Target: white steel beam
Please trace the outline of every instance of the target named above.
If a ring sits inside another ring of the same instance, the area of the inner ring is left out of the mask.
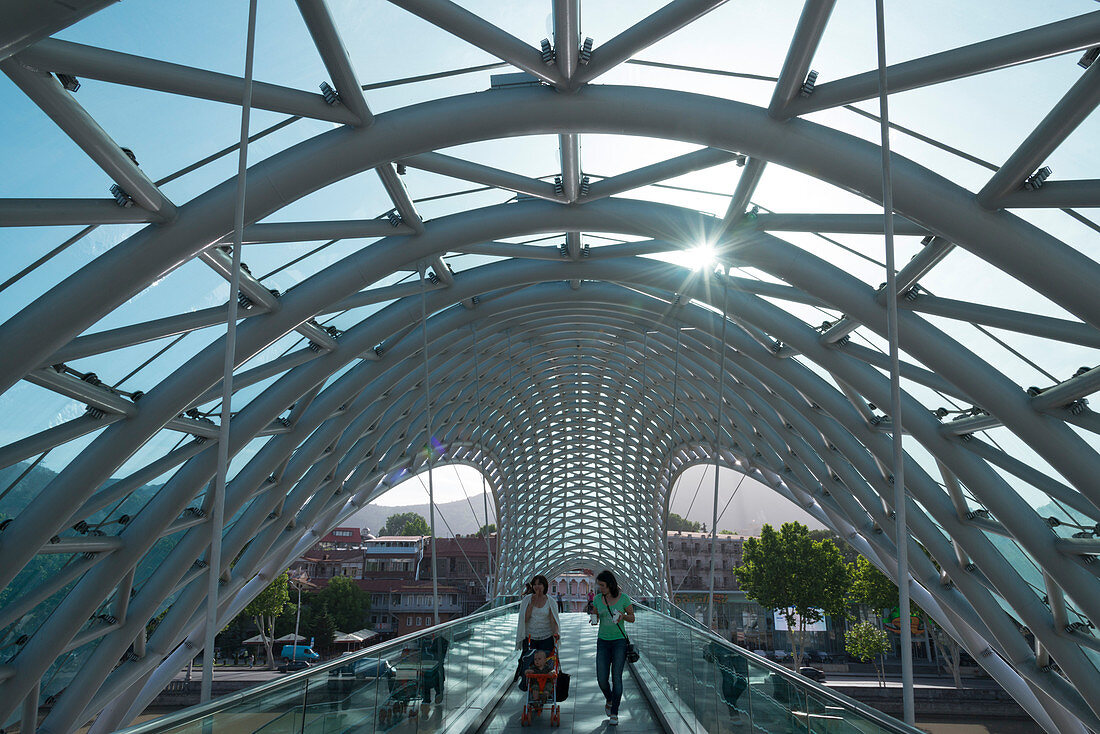
[[[1040,167],[1044,161],[1092,112],[1100,101],[1100,63],[1093,63],[977,194],[977,200],[983,206],[989,208],[999,208],[1004,197],[1020,188],[1028,177]]]
[[[391,162],[378,167],[376,171],[404,224],[412,229],[414,233],[419,234],[424,231],[423,222],[414,205],[404,185]]]
[[[130,196],[137,205],[154,213],[164,220],[172,220],[176,214],[175,206],[124,152],[121,148],[51,75],[26,68],[17,58],[0,61],[0,69],[36,104],[98,165]]]
[[[744,157],[739,154],[713,148],[703,148],[693,152],[598,181],[591,184],[589,193],[585,198],[586,202],[628,191],[699,170],[723,164]]]
[[[1091,47],[1100,44],[1100,11],[1084,15],[886,67],[890,92],[895,93],[961,78]],[[877,71],[870,71],[836,81],[817,85],[809,97],[794,99],[787,112],[795,116],[873,98],[877,93],[878,78]]]
[[[318,241],[342,239],[372,238],[415,233],[411,226],[404,224],[394,225],[386,219],[375,219],[371,220],[345,220],[331,221],[258,223],[247,226],[244,231],[243,244],[253,244]],[[231,236],[220,239],[217,244],[231,244]]]
[[[451,177],[520,193],[551,201],[564,202],[556,193],[552,184],[488,166],[475,163],[432,151],[395,161],[399,164]]]
[[[1047,181],[1039,188],[1031,190],[1022,189],[1006,193],[999,201],[1000,206],[1007,209],[1014,208],[1100,208],[1100,178],[1090,180],[1060,181]]]
[[[767,164],[766,160],[756,157],[750,157],[743,170],[720,226],[713,239],[719,243],[744,220],[746,208],[750,202]]]
[[[56,39],[45,39],[32,46],[19,55],[17,60],[31,68],[128,86],[240,106],[245,80],[235,76]],[[339,123],[355,124],[356,116],[346,107],[327,105],[319,94],[261,82],[253,82],[254,108]]]
[[[0,199],[0,227],[29,227],[75,225],[128,224],[156,222],[162,219],[154,213],[139,207],[120,207],[115,201],[106,199],[12,199]]]
[[[578,70],[572,81],[574,87],[582,85],[609,71],[635,54],[701,17],[727,1],[725,0],[674,0],[594,50],[590,62]]]
[[[564,81],[555,67],[544,64],[538,51],[512,35],[448,0],[389,0],[394,4],[449,32],[467,42],[525,71],[554,86],[564,86]]]
[[[786,119],[786,108],[797,98],[834,6],[836,0],[806,0],[781,71],[768,107],[768,115],[776,119]]]
[[[298,8],[323,61],[342,104],[357,118],[357,124],[363,126],[370,125],[373,121],[373,116],[369,109],[346,48],[341,39],[325,0],[297,0]],[[253,96],[257,90],[253,81]],[[258,106],[253,102],[252,107]]]
[[[753,224],[754,228],[761,231],[785,231],[848,234],[883,234],[883,222],[881,215],[845,214],[759,213]],[[899,235],[910,235],[923,236],[928,234],[928,229],[897,215],[895,222],[895,233]]]

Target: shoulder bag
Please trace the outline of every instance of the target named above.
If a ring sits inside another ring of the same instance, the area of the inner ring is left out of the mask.
[[[630,663],[636,663],[640,658],[640,654],[630,640],[621,622],[617,624],[627,644],[626,651],[626,660]],[[611,614],[611,609],[605,596],[604,601],[609,614]]]

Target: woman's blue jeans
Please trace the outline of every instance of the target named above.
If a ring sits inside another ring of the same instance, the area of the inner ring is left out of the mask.
[[[626,661],[627,642],[625,639],[609,640],[597,639],[596,664],[597,682],[606,699],[611,703],[611,716],[617,716],[623,692],[623,673]]]

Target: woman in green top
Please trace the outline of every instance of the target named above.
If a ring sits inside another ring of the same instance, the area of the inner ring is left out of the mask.
[[[635,622],[633,603],[626,594],[622,593],[612,571],[604,570],[596,576],[599,593],[593,601],[599,621],[596,661],[597,682],[606,699],[605,712],[610,716],[609,725],[618,725],[618,713],[623,691],[622,678],[626,660],[627,639],[622,622]]]

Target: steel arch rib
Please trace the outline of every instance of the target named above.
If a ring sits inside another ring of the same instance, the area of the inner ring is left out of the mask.
[[[1095,304],[1083,302],[1078,296],[1088,292],[1085,288],[1072,287],[1074,283],[1081,284],[1096,281],[1096,265],[1059,245],[1055,241],[1002,212],[988,215],[980,222],[964,222],[973,207],[968,202],[966,192],[953,188],[946,192],[925,192],[918,195],[915,188],[919,185],[932,185],[940,183],[925,172],[904,167],[905,197],[899,198],[899,210],[925,224],[935,231],[947,234],[969,234],[970,238],[956,237],[961,245],[969,247],[982,254],[990,262],[999,264],[1025,282],[1030,282],[1050,297],[1091,323],[1097,324]],[[204,372],[190,364],[175,381],[170,381],[156,394],[150,393],[148,402],[143,400],[141,414],[138,418],[111,429],[111,439],[96,443],[95,450],[83,456],[59,484],[49,491],[56,496],[67,496],[75,483],[73,479],[84,470],[92,478],[109,476],[111,471],[134,447],[139,446],[165,416],[177,412],[182,400],[189,395],[194,396],[199,388],[206,389],[200,383],[207,379]],[[1080,446],[1062,424],[1031,414],[1029,406],[1022,402],[1022,395],[1010,395],[1015,386],[998,379],[987,383],[983,379],[996,374],[987,371],[970,377],[969,387],[975,394],[986,395],[1009,415],[1014,428],[1027,438],[1031,445],[1045,449],[1055,467],[1068,472],[1067,476],[1084,491],[1092,490],[1087,478],[1095,470],[1096,454],[1086,447],[1084,452],[1079,451]],[[610,125],[611,113],[607,108],[614,106],[617,100],[638,106],[640,102],[632,97],[654,99],[666,105],[676,101],[687,101],[692,109],[700,108],[702,98],[674,93],[661,93],[653,97],[657,90],[645,90],[627,95],[631,90],[606,89],[602,90],[588,90],[576,96],[584,101],[562,103],[563,113],[552,109],[544,98],[532,95],[531,100],[534,106],[550,112],[550,121],[533,122],[520,113],[517,119],[505,120],[510,127],[496,131],[498,135],[522,134],[526,132],[565,129],[601,130]],[[181,211],[181,223],[150,227],[121,248],[131,250],[136,249],[135,241],[140,240],[147,244],[164,239],[170,247],[174,241],[176,249],[165,247],[168,257],[156,261],[153,255],[146,254],[136,259],[132,268],[124,268],[124,272],[133,276],[132,284],[135,289],[174,266],[193,253],[197,243],[207,241],[208,230],[204,232],[194,222],[202,217],[194,212],[219,213],[218,196],[216,191],[197,201],[194,209],[185,206]],[[727,106],[732,104],[708,100],[706,106],[706,114],[693,118],[692,129],[677,134],[694,141],[713,140],[715,144],[724,142],[728,145],[731,139],[708,127],[720,111],[732,112],[750,121],[745,134],[753,139],[737,144],[746,150],[755,145],[766,151],[783,147],[783,143],[789,144],[793,152],[787,153],[788,157],[795,156],[802,147],[833,141],[840,135],[806,123],[800,123],[787,131],[779,131],[773,124],[752,119],[760,111],[735,109]],[[280,314],[263,317],[264,325],[253,328],[254,349],[270,341],[273,335],[284,333],[287,324],[304,315],[311,315],[316,304],[305,297],[288,297]],[[285,182],[296,164],[291,155],[296,149],[287,152],[286,166],[282,167],[282,156],[277,156],[270,169],[253,170],[259,184],[261,205],[264,197],[268,198],[270,207],[290,200],[279,185]],[[611,229],[608,220],[627,216],[628,207],[616,202],[604,211],[595,210],[581,214],[571,214],[551,205],[545,214],[546,223],[534,225],[560,231],[572,222],[591,223],[605,217],[599,227]],[[868,193],[867,171],[875,167],[858,163],[854,166],[855,172],[834,170],[837,162],[831,160],[828,152],[800,158],[798,162],[805,169],[819,162],[833,165],[823,165],[824,178],[840,185]],[[1061,559],[1046,546],[1038,531],[1038,527],[1020,507],[1005,505],[1005,515],[1014,522],[1014,527],[1019,535],[1028,539],[1025,544],[1033,553],[1051,563]],[[818,291],[819,295],[831,299],[843,296],[846,306],[851,306],[853,312],[866,314],[865,322],[873,326],[878,322],[877,311],[861,291],[865,286],[852,284],[832,290],[838,284],[834,279],[827,292]],[[27,350],[48,358],[51,349],[65,342],[61,339],[73,336],[97,314],[105,313],[111,306],[111,301],[97,298],[95,308],[88,310],[92,315],[74,323],[73,329],[58,331],[59,336],[48,344],[34,339],[31,343],[33,349]],[[337,150],[370,146],[352,135],[335,131],[323,137],[324,141],[311,141],[303,146],[314,146],[322,152],[324,160],[331,160]],[[667,132],[668,113],[658,106],[657,111],[644,115],[645,119],[624,131],[630,134],[656,134],[660,128]],[[906,336],[924,347],[920,351],[927,354],[943,343],[938,335],[922,326],[920,321],[910,320]],[[285,392],[273,391],[262,406],[258,404],[253,411],[259,416],[262,408],[271,411],[286,397],[305,386],[308,380],[300,376],[306,374],[303,370],[294,373],[299,382],[292,388],[287,384]],[[437,241],[431,241],[432,231],[430,226],[428,234],[402,243],[416,252],[430,253],[446,249],[447,241],[443,236]],[[769,267],[794,281],[808,277],[809,269],[793,259],[789,262],[772,261]],[[169,510],[190,498],[181,487],[178,492],[168,492],[155,509],[163,514],[162,520],[166,522],[176,515]],[[943,358],[942,365],[953,370],[960,381],[967,377],[963,372],[975,366],[968,356],[957,351],[949,357],[955,364],[948,363],[949,356]],[[1023,274],[1022,267],[1026,249],[1033,246],[1032,253],[1038,252],[1050,267],[1032,272],[1030,258],[1028,265],[1029,272]],[[843,148],[846,153],[850,152],[857,161],[865,159],[876,150],[873,146],[849,142]],[[95,264],[73,278],[72,284],[78,289],[101,273],[102,264]],[[962,450],[945,441],[941,450],[952,454],[957,464],[979,466]],[[970,475],[975,477],[975,486],[990,486],[982,495],[997,500],[996,483],[990,484],[991,478],[974,474],[979,469],[973,468]],[[990,243],[998,235],[1006,235],[1007,246],[1004,252],[992,253]],[[1086,578],[1074,564],[1063,572],[1064,578],[1073,585],[1074,580]],[[424,136],[411,140],[391,141],[394,148],[404,145],[413,147],[426,144]],[[18,338],[20,334],[20,321],[16,320],[4,330],[4,337]],[[136,537],[151,537],[156,526],[150,524],[132,533]],[[45,297],[41,303],[28,309],[20,319],[33,317],[35,309],[42,309],[52,297]],[[669,224],[651,223],[647,226],[651,235],[660,230],[674,230]],[[35,529],[22,534],[24,540],[41,539],[43,530]],[[635,226],[620,220],[615,222],[620,232]],[[15,545],[16,532],[3,539],[8,547]],[[369,281],[364,273],[360,272],[349,283],[357,278],[360,285]],[[471,113],[459,103],[457,111],[459,116]],[[438,112],[443,103],[429,103],[426,107],[432,107]],[[943,213],[930,214],[931,210],[942,205]],[[1083,585],[1080,593],[1087,593],[1093,585]],[[109,573],[101,570],[95,578],[103,578]],[[44,332],[51,331],[40,324],[35,327]],[[1065,278],[1068,271],[1073,271],[1073,279]],[[400,258],[393,254],[390,261],[397,262]],[[437,141],[442,140],[442,133],[435,133]],[[366,261],[364,257],[357,265],[362,268]],[[52,306],[65,305],[54,299]],[[22,375],[15,371],[11,376],[16,379]],[[1061,445],[1060,438],[1067,438],[1069,442]],[[402,116],[398,113],[391,113],[397,120]],[[325,175],[335,175],[332,170],[326,170]],[[185,484],[181,478],[173,486]],[[487,105],[490,110],[497,103],[495,99],[492,104]],[[282,403],[279,410],[294,400]],[[798,168],[794,161],[788,161],[792,167]],[[577,270],[581,277],[587,271]],[[214,344],[210,350],[211,355],[216,349]],[[512,218],[510,213],[501,220]],[[684,221],[691,218],[676,216]],[[671,236],[683,235],[672,231]],[[931,433],[927,433],[928,440],[932,441]],[[511,97],[511,93],[495,93],[505,95]],[[391,131],[391,138],[399,137]],[[19,530],[19,523],[11,530]],[[38,545],[28,546],[33,551]],[[977,231],[984,227],[980,237]],[[242,429],[248,424],[242,420]],[[199,471],[191,468],[190,473]],[[1080,267],[1087,262],[1087,268]],[[806,341],[807,346],[814,346]]]
[[[676,139],[716,148],[741,151],[798,170],[877,201],[880,190],[878,148],[871,143],[804,120],[776,122],[761,108],[712,97],[657,89],[603,86],[590,87],[571,95],[557,95],[546,90],[500,90],[425,103],[379,115],[368,130],[340,128],[312,138],[251,167],[246,222],[253,223],[297,199],[341,179],[401,157],[480,140],[523,135],[578,132],[637,135]],[[0,385],[4,390],[29,369],[149,283],[226,235],[231,229],[232,180],[180,207],[178,222],[148,227],[102,256],[19,313],[0,332],[0,349],[23,356],[0,372]],[[892,162],[896,211],[1001,268],[1092,325],[1100,325],[1100,308],[1083,287],[1100,276],[1100,265],[1005,211],[988,212],[977,205],[972,193],[896,154]],[[121,272],[129,276],[121,288],[106,295],[95,284]],[[1035,256],[1045,263],[1041,272],[1034,269]]]

